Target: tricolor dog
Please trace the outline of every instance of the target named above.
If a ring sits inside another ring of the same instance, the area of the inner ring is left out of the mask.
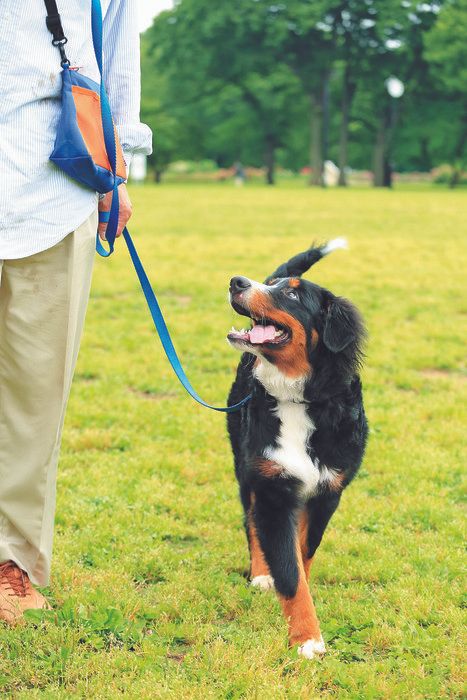
[[[309,659],[324,654],[325,648],[308,583],[311,563],[329,521],[339,504],[342,492],[354,477],[362,461],[368,432],[359,374],[365,330],[360,314],[350,302],[300,277],[319,259],[345,243],[339,239],[326,245],[301,253],[282,265],[262,284],[241,276],[233,277],[230,283],[230,302],[235,311],[251,320],[250,330],[232,330],[228,335],[229,344],[243,353],[229,397],[230,406],[251,392],[252,398],[240,411],[228,415],[228,426],[243,507],[251,562],[251,584],[264,589],[275,588],[288,623],[289,645],[298,645],[298,653]]]

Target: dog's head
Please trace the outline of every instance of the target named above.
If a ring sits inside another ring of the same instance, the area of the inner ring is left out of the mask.
[[[229,343],[236,348],[263,358],[273,365],[284,375],[291,379],[305,378],[312,375],[316,369],[333,366],[342,373],[354,373],[361,359],[361,346],[365,334],[363,322],[358,311],[348,300],[334,295],[329,291],[300,277],[300,273],[291,277],[269,277],[265,285],[241,276],[233,277],[230,283],[230,303],[235,311],[251,320],[251,328],[240,331],[232,329],[228,336]]]

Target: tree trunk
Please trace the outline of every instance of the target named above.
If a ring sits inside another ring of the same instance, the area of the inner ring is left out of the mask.
[[[392,188],[393,178],[393,172],[391,163],[386,153],[384,161],[384,173],[383,186],[388,188]]]
[[[323,116],[322,139],[322,154],[323,166],[328,158],[329,142],[330,112],[330,106],[329,83],[330,76],[327,72],[323,78],[322,95],[322,112]]]
[[[384,119],[381,119],[377,129],[376,138],[374,149],[373,178],[373,185],[376,187],[384,187],[384,167],[386,151],[386,139]]]
[[[266,139],[265,166],[266,164],[266,183],[269,185],[275,185],[275,145],[274,138],[268,135]]]
[[[429,139],[425,136],[420,137],[420,155],[419,160],[420,166],[420,170],[424,172],[428,172],[432,167],[432,163],[429,150]]]
[[[392,187],[392,170],[389,158],[389,151],[391,115],[390,108],[387,108],[383,113],[379,121],[376,134],[376,140],[374,148],[373,185],[376,187]]]
[[[355,86],[350,79],[350,69],[346,64],[343,81],[341,108],[342,115],[340,129],[339,153],[338,166],[340,170],[338,184],[339,186],[343,187],[347,186],[347,179],[346,172],[348,165],[348,148],[349,126],[351,107],[355,90]]]
[[[454,167],[452,171],[452,173],[449,179],[449,183],[448,184],[450,189],[454,189],[459,183],[461,178],[461,172],[458,167]]]
[[[465,146],[467,142],[467,103],[465,103],[463,115],[461,123],[463,127],[459,135],[454,154],[454,160],[453,171],[449,183],[449,187],[452,188],[456,187],[459,183],[461,179],[463,168]]]
[[[156,168],[154,173],[154,177],[155,181],[157,184],[161,184],[162,180],[163,170],[161,169]]]
[[[324,183],[323,178],[323,104],[321,94],[311,93],[310,98],[310,160],[311,172],[309,184],[313,186],[323,186]]]

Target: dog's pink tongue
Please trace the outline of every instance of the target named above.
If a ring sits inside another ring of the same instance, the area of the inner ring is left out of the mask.
[[[257,324],[249,332],[249,338],[251,343],[255,344],[259,344],[270,341],[274,340],[275,336],[276,328],[272,325],[264,326]]]

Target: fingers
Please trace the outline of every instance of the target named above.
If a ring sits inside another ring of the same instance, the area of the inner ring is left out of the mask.
[[[117,226],[116,238],[120,237],[129,220],[131,217],[131,210],[129,211],[119,215],[118,228]],[[99,235],[102,240],[106,240],[107,223],[100,223],[98,227],[98,231]]]
[[[111,207],[112,196],[112,192],[106,193],[103,197],[99,199],[98,208],[98,212],[108,212]],[[107,225],[107,223],[103,222],[99,222],[98,227],[98,233],[101,239],[105,241],[105,236]]]
[[[98,227],[98,231],[99,237],[103,240],[107,239],[106,238],[106,232],[107,224],[105,223],[99,223]]]
[[[132,214],[132,205],[125,184],[119,185],[119,216],[116,237],[120,237]],[[99,202],[98,211],[110,211],[112,200],[112,192],[105,195]],[[98,226],[98,232],[101,239],[105,241],[106,237],[107,223],[100,222]]]
[[[119,220],[116,237],[120,237],[123,231],[132,215],[132,208],[130,200],[129,201],[129,197],[127,202],[125,202],[125,205],[122,209],[122,204],[120,204]]]

